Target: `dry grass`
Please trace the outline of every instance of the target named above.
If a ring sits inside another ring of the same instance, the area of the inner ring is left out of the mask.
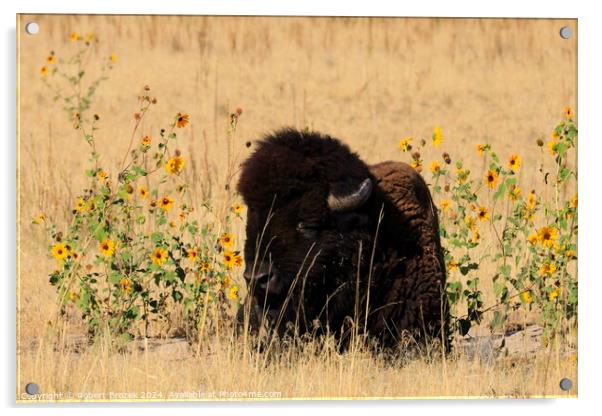
[[[223,198],[227,114],[236,105],[244,109],[233,150],[242,159],[249,153],[243,143],[281,126],[310,127],[343,139],[369,163],[400,157],[395,144],[401,136],[429,137],[437,124],[442,127],[446,138],[442,149],[481,170],[473,144],[489,141],[505,159],[510,153],[522,154],[521,184],[546,194],[535,169],[541,162],[533,144],[536,138],[550,133],[565,106],[576,106],[576,39],[562,40],[558,35],[559,26],[576,21],[520,20],[386,19],[66,16],[35,16],[42,30],[38,36],[21,35],[19,49],[19,137],[19,285],[18,322],[20,346],[18,388],[33,379],[46,391],[185,391],[202,385],[205,390],[280,391],[283,397],[495,396],[560,395],[556,380],[566,376],[576,380],[576,363],[551,349],[530,357],[515,358],[488,364],[461,355],[445,363],[416,360],[401,368],[386,366],[382,359],[360,352],[343,354],[295,352],[260,366],[232,340],[209,340],[204,356],[173,361],[153,359],[143,354],[110,353],[107,348],[85,350],[78,355],[59,350],[43,340],[46,333],[63,333],[47,324],[57,315],[54,289],[47,284],[47,274],[53,267],[41,232],[29,222],[40,211],[59,224],[65,225],[75,196],[83,186],[86,148],[40,81],[38,71],[50,49],[60,53],[70,48],[69,31],[93,32],[101,41],[97,56],[118,55],[117,67],[101,90],[94,109],[102,119],[97,141],[104,166],[115,171],[127,147],[139,88],[148,83],[160,101],[142,130],[156,133],[178,110],[191,113],[192,126],[182,148],[189,156],[192,169],[186,171],[194,200]],[[425,162],[440,155],[433,153],[425,155]],[[236,231],[240,237],[244,231],[241,223]]]

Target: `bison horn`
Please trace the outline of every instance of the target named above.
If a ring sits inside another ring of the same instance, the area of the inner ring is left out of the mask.
[[[331,192],[328,196],[327,202],[330,209],[335,212],[342,211],[350,211],[364,204],[371,195],[373,186],[370,178],[366,178],[360,185],[357,190],[349,194],[340,196],[334,196]]]

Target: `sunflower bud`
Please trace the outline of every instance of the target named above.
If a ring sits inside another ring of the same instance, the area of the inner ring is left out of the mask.
[[[451,163],[451,159],[449,154],[446,152],[444,153],[443,154],[443,160],[444,160],[446,164],[450,164]]]
[[[543,147],[544,143],[544,142],[540,137],[536,142],[538,147]]]
[[[421,156],[419,151],[416,151],[412,153],[412,158],[415,160],[419,160]]]
[[[251,142],[249,141],[247,141],[245,145],[247,148],[251,147]]]

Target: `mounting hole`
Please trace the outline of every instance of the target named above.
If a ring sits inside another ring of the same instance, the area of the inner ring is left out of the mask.
[[[561,379],[559,384],[560,388],[564,391],[567,391],[571,389],[573,384],[571,380],[567,378],[562,378],[564,379]]]
[[[35,395],[39,393],[39,386],[35,383],[29,383],[25,386],[25,390],[27,394],[31,395]]]
[[[560,30],[560,37],[564,39],[568,39],[571,38],[572,34],[572,29],[568,26],[563,26]]]
[[[35,22],[28,22],[25,26],[25,31],[30,35],[34,35],[38,33],[39,31],[39,25]]]

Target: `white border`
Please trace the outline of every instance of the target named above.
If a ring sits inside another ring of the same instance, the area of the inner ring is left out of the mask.
[[[14,407],[15,316],[15,159],[15,91],[15,13],[109,13],[132,14],[203,14],[324,15],[494,17],[558,17],[579,19],[579,172],[580,204],[579,269],[580,279],[579,400],[436,401],[304,403],[238,403],[162,405],[153,404],[137,405],[118,404],[110,406],[115,414],[131,414],[134,407],[143,407],[145,414],[152,415],[209,411],[221,411],[269,414],[295,414],[340,412],[362,414],[375,407],[381,411],[443,414],[447,415],[486,412],[491,415],[512,413],[581,414],[594,409],[596,399],[602,396],[599,391],[600,381],[601,328],[596,323],[602,315],[598,309],[602,295],[602,272],[598,265],[600,242],[601,173],[597,172],[602,156],[602,129],[600,125],[601,73],[600,44],[602,23],[594,1],[559,1],[531,2],[512,0],[489,2],[463,1],[435,1],[423,0],[396,4],[392,1],[377,0],[315,1],[240,0],[230,1],[187,1],[143,0],[126,3],[122,0],[84,1],[76,2],[65,0],[41,1],[23,0],[18,3],[7,1],[1,3],[2,38],[0,55],[2,63],[0,114],[3,130],[0,175],[4,197],[0,206],[0,228],[3,232],[0,263],[6,270],[0,277],[2,284],[2,337],[0,343],[3,375],[1,380],[2,406],[9,407],[7,414],[39,412],[31,407]],[[44,412],[50,414],[82,414],[77,405],[44,407]],[[106,414],[106,405],[85,405],[89,414]]]

